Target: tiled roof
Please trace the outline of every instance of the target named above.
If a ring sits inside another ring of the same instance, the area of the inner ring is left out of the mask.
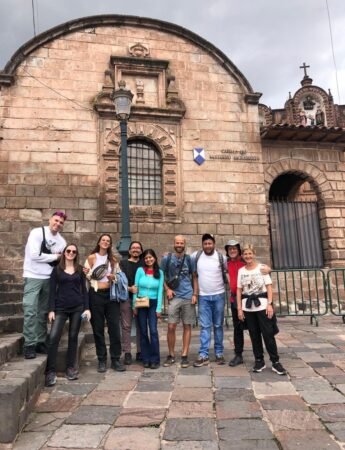
[[[267,140],[301,141],[312,142],[335,143],[340,143],[345,142],[345,129],[340,127],[312,126],[281,124],[275,124],[270,126],[261,128],[260,133],[262,139]]]

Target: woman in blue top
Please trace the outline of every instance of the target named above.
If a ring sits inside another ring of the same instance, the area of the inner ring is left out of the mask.
[[[145,368],[157,369],[160,364],[159,338],[157,326],[157,319],[161,317],[161,313],[163,294],[164,273],[159,268],[155,252],[151,249],[148,249],[143,252],[142,258],[144,263],[143,267],[138,268],[135,278],[135,285],[138,291],[133,296],[133,302],[134,314],[138,316],[140,330],[141,354],[143,362]],[[149,307],[135,309],[135,302],[137,297],[149,297],[150,301]],[[148,327],[150,332],[148,335]]]

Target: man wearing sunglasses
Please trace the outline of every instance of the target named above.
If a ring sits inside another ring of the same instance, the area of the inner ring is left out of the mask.
[[[50,218],[48,226],[44,226],[35,228],[30,232],[25,249],[24,266],[23,274],[24,280],[24,293],[23,300],[24,322],[23,326],[24,344],[24,358],[31,359],[36,357],[36,353],[46,353],[47,322],[49,291],[49,281],[53,266],[57,264],[66,245],[66,240],[59,234],[63,227],[64,223],[67,218],[65,213],[61,211],[55,211]]]

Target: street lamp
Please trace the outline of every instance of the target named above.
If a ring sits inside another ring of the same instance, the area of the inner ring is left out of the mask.
[[[127,122],[129,118],[133,95],[131,91],[126,89],[126,84],[124,80],[120,80],[118,84],[120,88],[113,92],[113,99],[115,107],[116,115],[120,123],[121,137],[121,176],[122,180],[121,193],[122,221],[122,227],[121,238],[117,245],[117,249],[121,256],[123,257],[128,255],[128,251],[131,240],[130,227],[129,193],[128,188],[128,173],[127,150]]]

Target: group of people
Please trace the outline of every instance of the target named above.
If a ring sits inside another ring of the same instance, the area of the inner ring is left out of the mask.
[[[24,270],[24,296],[23,300],[24,318],[24,357],[28,359],[35,358],[37,353],[47,353],[46,386],[53,386],[56,382],[56,358],[59,344],[66,321],[69,320],[68,347],[66,361],[66,377],[70,380],[78,379],[77,354],[78,336],[82,320],[90,320],[94,335],[99,372],[106,372],[108,355],[105,339],[105,322],[109,333],[111,367],[117,371],[126,371],[126,365],[132,364],[131,341],[132,320],[135,320],[137,335],[135,359],[143,364],[145,368],[157,369],[161,365],[158,326],[165,291],[168,302],[168,329],[167,333],[168,353],[163,365],[167,367],[175,364],[176,327],[181,319],[183,327],[181,367],[186,369],[190,364],[188,355],[197,304],[200,329],[200,343],[199,354],[192,366],[199,367],[209,364],[209,353],[213,329],[215,360],[217,364],[225,364],[223,335],[224,310],[226,301],[230,301],[234,330],[234,356],[228,365],[235,366],[243,363],[244,327],[248,327],[255,359],[253,371],[261,372],[265,367],[262,337],[272,364],[272,370],[281,375],[287,374],[279,360],[275,336],[278,330],[272,302],[272,283],[269,275],[270,267],[257,263],[253,246],[247,245],[241,249],[239,242],[231,239],[225,247],[226,257],[216,249],[215,238],[210,234],[202,235],[202,249],[190,255],[186,254],[186,239],[180,235],[174,237],[174,251],[163,256],[159,265],[156,253],[151,249],[144,250],[140,242],[134,241],[130,244],[128,258],[118,262],[112,251],[112,237],[106,233],[102,234],[82,266],[79,261],[79,251],[76,244],[66,242],[60,233],[67,218],[65,212],[57,211],[50,217],[48,225],[31,230],[25,249]],[[110,296],[111,284],[116,282],[119,271],[125,272],[128,282],[128,301],[114,301]],[[47,317],[52,326],[47,340]],[[230,295],[226,298],[228,284]]]

